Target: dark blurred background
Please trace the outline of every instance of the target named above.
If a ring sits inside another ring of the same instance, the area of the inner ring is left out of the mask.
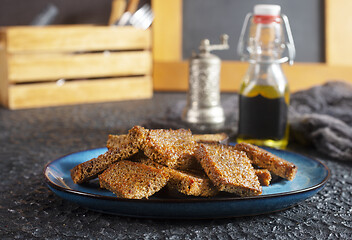
[[[239,60],[236,51],[238,41],[244,19],[247,13],[253,11],[253,6],[257,4],[277,4],[281,5],[282,13],[288,16],[292,30],[292,32],[296,47],[296,61],[301,62],[325,62],[324,19],[325,19],[324,8],[324,0],[227,0],[184,0],[183,11],[183,58],[190,58],[192,50],[197,50],[200,42],[203,38],[209,38],[212,43],[219,43],[219,36],[224,33],[229,35],[229,40],[230,50],[213,52],[223,59],[232,60]]]
[[[0,0],[0,26],[19,25],[28,25],[50,4],[56,5],[58,13],[52,24],[108,24],[109,15],[111,10],[111,0],[75,0],[73,1],[65,0]]]
[[[236,51],[239,36],[245,15],[252,10],[255,4],[280,4],[282,7],[282,12],[287,15],[290,21],[297,52],[296,61],[301,62],[325,62],[324,41],[324,0],[295,0],[293,1],[285,0],[186,0],[183,3],[183,58],[186,59],[190,57],[192,50],[197,50],[201,40],[208,37],[212,43],[219,43],[219,36],[224,33],[229,35],[230,50],[215,52],[224,60],[239,60]],[[24,25],[28,25],[50,4],[55,5],[58,10],[58,14],[51,24],[95,24],[104,25],[108,24],[109,17],[111,9],[111,0],[76,0],[72,1],[66,0],[0,0],[0,26]],[[150,1],[141,1],[140,5]]]

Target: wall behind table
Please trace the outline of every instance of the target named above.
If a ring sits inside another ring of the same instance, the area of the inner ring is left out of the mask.
[[[49,0],[51,1],[43,0],[0,0],[0,26],[27,25],[31,23],[35,17],[43,11],[48,5],[50,3],[54,4],[58,9],[59,13],[52,24],[107,24],[109,17],[111,4],[111,0],[76,0],[72,1],[62,0]]]
[[[208,37],[214,43],[218,43],[220,34],[227,33],[229,36],[230,50],[215,52],[224,60],[239,60],[239,57],[235,51],[241,29],[246,13],[251,12],[255,4],[262,3],[269,3],[280,4],[282,7],[282,12],[289,17],[297,51],[296,61],[301,62],[323,62],[325,57],[324,50],[324,0],[297,0],[293,1],[285,0],[278,0],[274,1],[264,0],[185,0],[183,3],[183,42],[182,53],[184,59],[188,59],[192,51],[197,49],[201,40]],[[0,0],[0,26],[23,25],[28,25],[50,2],[58,7],[59,13],[52,24],[99,24],[104,25],[108,23],[109,16],[111,9],[111,0],[79,0],[71,1],[53,0],[49,1],[45,0]]]
[[[108,22],[111,10],[111,6],[112,0],[55,0],[0,0],[0,26],[29,25],[37,15],[41,13],[50,3],[54,5],[58,8],[59,12],[52,24],[58,25],[65,24],[89,24],[106,25]],[[145,0],[141,0],[139,6],[143,4],[151,1]]]
[[[279,1],[259,0],[185,0],[183,3],[183,46],[182,51],[184,59],[188,59],[191,55],[192,50],[198,50],[199,43],[202,39],[206,38],[210,39],[211,43],[219,43],[219,36],[224,33],[229,35],[230,50],[213,52],[224,60],[240,60],[236,52],[239,37],[244,19],[247,13],[253,11],[254,4],[279,4],[282,8],[282,13],[288,16],[292,30],[297,52],[296,61],[301,62],[324,62],[325,58],[324,47],[325,47],[324,38],[324,1],[320,0],[293,0],[295,1],[283,0]]]

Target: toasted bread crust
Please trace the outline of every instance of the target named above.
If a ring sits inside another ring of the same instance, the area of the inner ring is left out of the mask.
[[[197,162],[193,155],[195,147],[197,143],[194,141],[190,130],[181,129],[173,130],[158,129],[156,130],[149,130],[149,133],[145,140],[145,142],[142,146],[145,155],[150,158],[154,161],[168,167],[176,169],[188,169],[197,166]]]
[[[87,181],[91,179],[95,178],[112,164],[120,160],[126,159],[131,157],[139,152],[141,142],[144,142],[144,136],[147,132],[147,130],[139,126],[136,126],[130,130],[128,134],[124,135],[109,135],[108,139],[107,144],[108,151],[101,155],[86,162],[80,164],[74,167],[71,171],[71,177],[74,182],[79,184]]]
[[[108,137],[107,143],[106,146],[108,149],[120,147],[122,145],[120,144],[125,144],[128,140],[128,136],[127,134],[119,135],[114,135],[110,134]]]
[[[71,177],[74,183],[80,184],[89,180],[95,178],[112,164],[120,160],[125,159],[131,156],[137,152],[137,150],[133,148],[126,148],[124,149],[114,148],[109,150],[105,153],[100,155],[96,158],[94,158],[86,162],[80,164],[71,169]]]
[[[195,152],[195,155],[208,176],[220,191],[224,191],[237,194],[241,196],[254,196],[262,193],[262,189],[258,180],[258,178],[255,174],[254,169],[245,153],[235,150],[233,146],[218,144],[199,144]]]
[[[159,169],[163,169],[169,173],[170,179],[168,183],[169,187],[183,194],[193,196],[197,196],[208,197],[215,196],[218,192],[217,188],[213,184],[210,179],[206,176],[204,171],[202,175],[201,172],[194,173],[181,171],[169,168],[155,162],[147,158],[143,158],[145,159],[141,159],[141,163],[158,168]]]
[[[79,184],[87,181],[96,177],[113,163],[120,160],[128,158],[136,154],[139,150],[133,146],[132,142],[126,139],[125,141],[120,143],[119,147],[111,148],[105,153],[100,155],[96,158],[94,158],[86,162],[80,164],[71,169],[71,177],[74,183],[78,183]]]
[[[128,134],[129,138],[130,142],[131,141],[135,148],[142,150],[144,149],[144,147],[147,137],[149,134],[149,129],[145,129],[144,127],[138,126],[134,126],[134,127],[130,129]]]
[[[256,174],[261,185],[262,186],[269,186],[270,183],[272,178],[269,170],[265,169],[254,169],[255,173]]]
[[[228,142],[229,137],[228,136],[226,133],[217,133],[215,134],[193,134],[193,136],[194,140],[198,143],[216,143],[227,144]]]
[[[170,169],[170,180],[168,184],[172,188],[177,190],[177,191],[186,195],[196,196],[209,197],[214,196],[218,193],[218,189],[214,185],[210,179],[205,175],[200,175],[188,172],[178,171],[179,170]]]
[[[297,171],[297,167],[292,163],[285,160],[265,150],[251,144],[247,143],[240,143],[235,145],[235,149],[245,152],[253,164],[261,168],[268,169],[272,173],[288,180],[293,180],[295,176]]]
[[[147,198],[152,195],[166,185],[169,178],[169,176],[167,172],[161,169],[159,169],[140,163],[123,160],[112,165],[106,170],[101,174],[99,175],[99,179],[101,187],[109,190],[116,194],[117,197],[135,199]]]

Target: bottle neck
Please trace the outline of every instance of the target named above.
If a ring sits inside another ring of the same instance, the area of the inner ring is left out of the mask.
[[[286,82],[286,78],[282,69],[281,64],[273,63],[250,63],[247,73],[248,80],[256,82],[256,84],[263,85],[275,85],[282,81]]]
[[[283,29],[280,18],[276,16],[254,16],[251,25],[249,34],[248,45],[248,51],[250,55],[250,61],[259,62],[275,62],[280,59],[284,49],[284,38]]]

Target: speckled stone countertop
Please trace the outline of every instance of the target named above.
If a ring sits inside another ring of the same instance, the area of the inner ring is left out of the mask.
[[[126,133],[132,126],[145,123],[149,119],[163,117],[168,109],[176,102],[185,99],[185,93],[155,93],[153,99],[112,103],[104,103],[11,111],[0,107],[0,239],[174,239],[264,239],[351,239],[352,233],[352,163],[345,163],[330,159],[323,155],[318,154],[315,150],[293,145],[288,146],[290,150],[320,160],[330,168],[332,175],[325,188],[314,196],[289,209],[265,215],[227,219],[205,220],[158,220],[121,217],[94,212],[62,199],[51,192],[45,184],[43,173],[44,166],[49,162],[66,154],[93,148],[104,147],[108,133]],[[222,98],[232,98],[231,93]]]

